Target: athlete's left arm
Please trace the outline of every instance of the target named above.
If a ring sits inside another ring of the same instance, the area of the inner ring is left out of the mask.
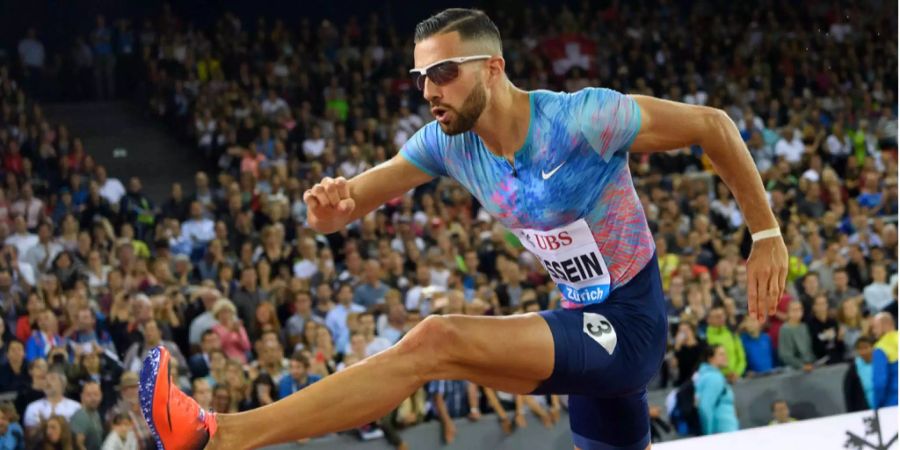
[[[730,189],[742,211],[751,233],[778,227],[778,223],[768,203],[760,175],[735,125],[725,112],[718,109],[669,101],[651,97],[632,95],[640,109],[641,117],[641,128],[629,150],[640,153],[665,151],[698,144],[710,159],[717,173]],[[783,239],[779,237],[764,239],[754,242],[748,263],[748,310],[763,322],[766,311],[773,315],[785,286],[788,267],[788,254]]]

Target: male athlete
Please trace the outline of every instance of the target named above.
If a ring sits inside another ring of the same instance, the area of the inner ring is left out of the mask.
[[[416,27],[413,74],[436,120],[419,129],[393,159],[352,179],[325,179],[304,194],[310,226],[323,234],[334,232],[374,210],[377,206],[439,176],[451,176],[468,189],[490,213],[518,236],[525,247],[539,258],[562,292],[564,309],[509,317],[429,316],[391,348],[269,406],[238,414],[209,414],[169,382],[167,350],[153,351],[143,367],[141,392],[142,409],[162,449],[247,449],[345,430],[383,417],[424,383],[439,379],[462,379],[507,392],[568,394],[574,445],[581,449],[645,450],[651,446],[645,386],[660,367],[666,347],[666,313],[653,240],[628,169],[628,152],[654,152],[700,144],[740,204],[755,241],[748,262],[750,312],[764,321],[766,311],[773,314],[787,275],[787,252],[755,166],[733,122],[720,110],[593,88],[571,93],[519,90],[506,78],[499,31],[489,18],[478,10],[448,9],[424,21]]]

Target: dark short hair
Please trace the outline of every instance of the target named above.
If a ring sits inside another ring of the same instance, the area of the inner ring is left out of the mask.
[[[854,348],[858,348],[863,344],[868,344],[869,346],[873,346],[874,344],[873,339],[868,336],[860,336],[857,340],[854,345]]]
[[[719,345],[709,345],[704,348],[703,353],[703,357],[701,361],[704,362],[708,362],[715,354],[717,349],[723,346]]]
[[[481,39],[495,42],[498,48],[502,48],[502,42],[498,28],[490,18],[481,10],[460,8],[448,8],[420,22],[415,29],[414,42],[418,43],[432,36],[443,33],[458,32],[462,40],[476,40]]]
[[[293,361],[296,361],[302,364],[305,368],[309,368],[311,364],[309,360],[302,352],[298,351],[294,353],[293,353],[290,359]]]

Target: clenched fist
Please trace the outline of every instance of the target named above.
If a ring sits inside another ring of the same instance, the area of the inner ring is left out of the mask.
[[[348,181],[342,177],[334,178],[326,177],[304,193],[303,198],[308,207],[307,218],[309,225],[318,231],[328,233],[336,231],[349,222],[356,205],[355,201],[350,195]]]

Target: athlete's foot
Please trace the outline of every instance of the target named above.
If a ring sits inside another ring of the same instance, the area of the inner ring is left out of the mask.
[[[202,450],[216,431],[217,425],[215,414],[207,413],[191,398],[182,392],[172,381],[169,371],[169,353],[164,347],[160,346],[151,350],[143,365],[139,392],[142,412],[156,441],[158,450]]]
[[[501,429],[502,430],[504,434],[508,435],[512,433],[513,429],[513,425],[511,420],[507,417],[504,417],[500,419],[500,423]]]

